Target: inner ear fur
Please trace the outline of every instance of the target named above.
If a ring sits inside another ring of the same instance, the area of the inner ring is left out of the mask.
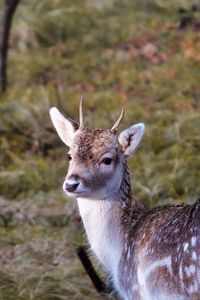
[[[145,129],[145,125],[142,123],[138,123],[121,132],[118,138],[119,143],[121,146],[124,152],[124,155],[128,157],[129,156],[130,156],[137,147],[139,144],[143,136]]]

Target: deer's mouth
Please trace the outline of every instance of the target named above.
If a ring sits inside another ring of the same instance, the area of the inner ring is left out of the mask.
[[[74,197],[84,196],[86,193],[86,191],[75,191],[73,192],[65,191],[67,195]]]

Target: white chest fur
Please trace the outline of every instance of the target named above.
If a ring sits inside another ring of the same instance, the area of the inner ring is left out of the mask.
[[[112,275],[116,285],[117,277],[117,271],[120,258],[121,254],[121,244],[119,220],[116,216],[112,219],[112,212],[114,209],[116,214],[116,210],[113,206],[113,202],[102,200],[94,200],[82,198],[78,198],[78,203],[80,214],[82,218],[87,235],[91,248],[94,252],[107,271]]]

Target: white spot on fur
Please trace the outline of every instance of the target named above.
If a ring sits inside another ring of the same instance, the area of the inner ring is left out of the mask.
[[[194,235],[191,240],[191,243],[192,247],[196,246],[196,243],[197,239]]]
[[[185,271],[188,278],[189,277],[193,274],[194,274],[196,269],[195,265],[190,265],[189,267],[185,267]]]
[[[193,251],[192,254],[192,258],[194,261],[197,260],[197,256],[195,251]]]
[[[184,288],[183,275],[182,263],[181,262],[179,269],[179,277],[181,281],[181,287]]]
[[[194,293],[198,291],[198,284],[195,280],[194,284],[190,285],[189,290],[190,293]]]
[[[198,268],[197,270],[197,279],[200,284],[200,270]]]
[[[186,252],[189,246],[189,243],[187,242],[185,243],[183,248],[184,252]]]

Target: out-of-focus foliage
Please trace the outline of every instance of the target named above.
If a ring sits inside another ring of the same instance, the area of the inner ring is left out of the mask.
[[[200,6],[195,1],[135,0],[104,0],[100,1],[86,0],[77,1],[61,0],[23,0],[19,6],[14,21],[10,44],[8,73],[9,77],[9,88],[7,93],[0,98],[0,268],[0,299],[41,299],[99,299],[75,255],[75,247],[82,242],[79,218],[72,200],[66,201],[61,192],[62,182],[67,168],[66,151],[53,130],[48,115],[49,106],[57,106],[70,117],[77,119],[79,98],[83,94],[86,99],[84,108],[85,122],[92,127],[111,127],[119,112],[121,104],[126,107],[126,114],[122,129],[138,122],[146,123],[147,128],[145,137],[140,147],[129,162],[132,176],[133,190],[138,199],[148,205],[185,202],[192,203],[200,194],[200,53]]]

